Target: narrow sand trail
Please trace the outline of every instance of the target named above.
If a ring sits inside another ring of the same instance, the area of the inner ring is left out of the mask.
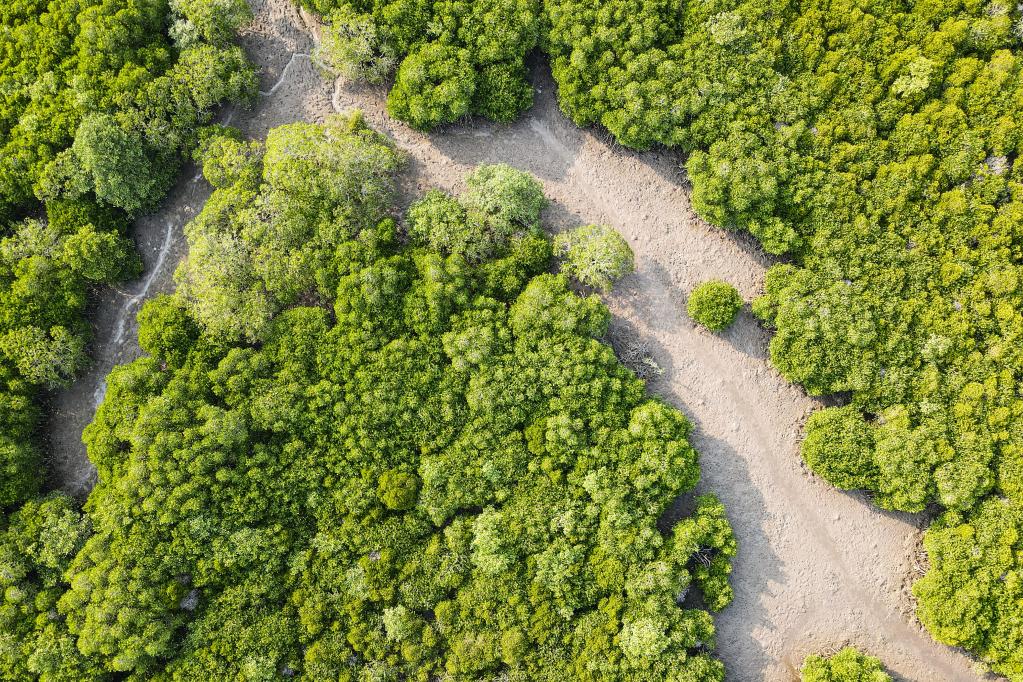
[[[552,202],[546,220],[556,230],[593,222],[609,223],[626,235],[637,255],[637,273],[623,281],[608,302],[615,314],[612,332],[616,344],[642,349],[664,371],[650,383],[650,390],[681,408],[695,422],[694,444],[702,455],[702,490],[720,495],[741,544],[733,575],[736,601],[717,617],[719,653],[727,665],[729,681],[794,680],[803,655],[852,643],[877,654],[900,679],[918,681],[977,680],[972,661],[960,652],[934,643],[914,622],[909,591],[923,518],[878,512],[863,496],[840,493],[805,472],[797,453],[803,423],[818,404],[781,378],[767,363],[768,335],[746,311],[730,331],[718,337],[694,326],[684,313],[685,295],[698,281],[715,276],[734,283],[748,300],[757,294],[769,261],[751,240],[710,227],[693,214],[677,156],[668,152],[637,154],[620,149],[598,133],[579,130],[560,114],[547,70],[535,68],[536,104],[519,122],[506,126],[473,122],[423,136],[384,116],[384,90],[324,82],[310,61],[312,22],[283,0],[262,0],[252,3],[258,18],[244,39],[250,55],[263,69],[262,93],[253,111],[233,111],[233,122],[251,137],[262,137],[270,127],[296,120],[320,121],[334,111],[361,108],[373,126],[390,134],[408,154],[411,171],[402,189],[406,203],[430,186],[458,191],[468,170],[480,162],[506,162],[540,177]],[[142,300],[172,288],[171,274],[184,252],[182,225],[200,209],[210,189],[199,178],[181,182],[160,212],[138,223],[136,237],[148,267],[144,278],[120,292],[104,291],[94,309],[94,370],[56,398],[51,434],[57,480],[67,489],[83,494],[95,477],[80,442],[81,429],[90,421],[109,368],[138,356],[134,316]]]

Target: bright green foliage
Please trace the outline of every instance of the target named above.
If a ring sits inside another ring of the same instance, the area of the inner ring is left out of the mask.
[[[541,184],[531,175],[504,164],[479,166],[467,178],[468,190],[457,199],[437,190],[429,190],[424,197],[411,206],[407,217],[409,234],[417,241],[445,254],[459,254],[473,263],[506,255],[515,242],[529,235],[536,236],[540,234],[540,213],[547,204]]]
[[[801,672],[801,682],[891,682],[892,678],[885,672],[879,659],[862,653],[852,647],[847,647],[832,656],[809,655],[805,660]]]
[[[344,5],[330,15],[322,32],[315,54],[316,61],[331,72],[347,80],[364,81],[375,84],[382,82],[393,70],[397,61],[391,51],[390,45],[384,42],[371,16],[357,13],[350,5]]]
[[[930,571],[912,587],[918,601],[918,617],[940,642],[970,649],[1014,682],[1023,679],[1023,567],[1023,507],[1019,502],[993,497],[986,500],[970,515],[948,512],[930,527],[923,540],[930,560]]]
[[[1023,16],[1017,2],[889,2],[818,0],[803,2],[624,0],[543,0],[540,45],[549,55],[562,109],[578,125],[603,125],[623,144],[640,150],[663,144],[685,152],[694,208],[714,225],[751,232],[770,253],[790,256],[768,273],[765,296],[754,303],[754,311],[775,330],[770,358],[783,375],[815,395],[848,394],[851,409],[829,425],[853,430],[849,435],[829,434],[837,454],[809,456],[824,476],[847,485],[867,485],[883,507],[916,512],[934,504],[966,513],[992,495],[1023,501],[1020,469],[1023,359],[1023,255],[1023,116]],[[442,9],[459,2],[359,2],[380,26],[391,26],[398,54],[442,35]],[[479,36],[518,35],[507,22],[496,22]],[[475,68],[476,92],[482,92],[485,69]]]
[[[309,211],[310,260],[322,266],[318,296],[281,302],[254,344],[224,339],[219,322],[195,299],[161,298],[142,312],[143,343],[156,354],[113,371],[105,400],[84,436],[100,479],[85,508],[95,530],[71,564],[58,610],[89,663],[138,679],[276,679],[283,675],[315,680],[464,679],[721,681],[724,667],[712,657],[715,630],[709,611],[688,606],[687,592],[697,589],[712,610],[726,606],[732,594],[727,580],[736,545],[721,504],[712,495],[696,498],[693,512],[662,534],[657,524],[676,497],[692,489],[700,476],[696,453],[686,440],[692,426],[680,412],[645,394],[644,386],[599,339],[610,315],[598,298],[576,296],[563,275],[548,274],[552,252],[543,234],[527,229],[492,257],[476,261],[413,243],[403,246],[389,218],[372,227],[357,222],[372,215],[360,194],[330,194],[335,182],[359,180],[358,187],[390,186],[394,170],[363,162],[338,178],[338,158],[360,159],[383,142],[353,119],[335,119],[321,128],[299,124],[276,129],[266,143],[235,150],[261,166],[257,172],[241,169],[217,191],[196,223],[217,224],[229,204],[238,229],[252,228],[245,246],[257,251],[291,225],[288,211],[264,212],[267,202]],[[522,207],[477,199],[472,210],[519,221]],[[468,194],[493,190],[494,172],[483,170]],[[249,261],[252,281],[270,281]],[[280,153],[283,141],[301,157]]]
[[[806,423],[806,436],[801,446],[802,456],[811,469],[835,486],[842,489],[874,489],[877,485],[877,471],[864,464],[870,462],[873,445],[872,432],[857,409],[848,407],[826,408],[812,414]]]
[[[875,416],[863,449],[859,470],[846,473],[871,484],[884,506],[915,511],[932,502],[967,510],[993,489],[998,461],[1020,445],[1009,425],[1023,414],[1015,379],[1023,364],[1015,349],[1023,329],[1017,242],[1023,220],[1023,188],[1016,160],[1023,138],[1018,109],[1023,97],[1023,63],[1017,53],[1019,9],[1001,3],[885,4],[642,3],[548,0],[544,7],[552,26],[547,42],[563,108],[578,124],[602,123],[624,144],[642,148],[664,143],[688,151],[694,207],[714,224],[753,232],[770,252],[791,254],[794,262],[773,267],[755,311],[778,331],[771,342],[771,358],[784,375],[816,394],[850,392],[855,410]]]
[[[687,311],[691,318],[700,324],[715,332],[723,330],[733,323],[743,303],[742,298],[734,286],[719,280],[711,280],[699,284],[690,294],[687,304]]]
[[[47,680],[76,680],[95,679],[102,671],[82,657],[56,608],[57,600],[66,588],[64,573],[90,532],[89,522],[77,509],[73,501],[60,494],[29,502],[8,517],[0,537],[0,667],[0,680],[42,679]]]
[[[557,235],[554,245],[555,251],[562,259],[562,272],[576,279],[581,283],[606,292],[610,290],[614,282],[634,270],[634,256],[630,247],[623,237],[613,228],[603,225],[587,225]]]
[[[546,43],[564,110],[579,124],[602,123],[624,144],[641,148],[663,143],[687,151],[694,208],[715,225],[751,231],[771,253],[789,253],[792,262],[774,266],[754,311],[776,330],[770,354],[779,371],[814,394],[847,393],[852,406],[811,423],[805,454],[817,471],[842,487],[869,487],[881,506],[917,512],[934,503],[965,513],[992,496],[1021,501],[1023,435],[1015,425],[1023,416],[1020,379],[1023,374],[1023,275],[1020,246],[1023,229],[1023,177],[1018,159],[1023,147],[1023,62],[1020,7],[1004,2],[851,3],[846,0],[787,3],[545,0],[551,31]],[[997,671],[1017,670],[1023,619],[1007,617],[992,625],[991,638],[1010,643],[991,648],[966,635],[974,624],[949,619],[938,636],[986,651]],[[921,614],[944,606],[937,600],[921,604]]]
[[[537,46],[541,22],[540,0],[301,0],[301,4],[324,15],[328,25],[316,57],[328,70],[345,77],[380,82],[398,64],[395,82],[388,98],[388,111],[395,117],[425,131],[471,114],[479,114],[496,121],[512,121],[532,104],[533,93],[525,64],[526,56]]]

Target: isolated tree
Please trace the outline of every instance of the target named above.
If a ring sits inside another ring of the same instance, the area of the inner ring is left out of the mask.
[[[634,270],[634,256],[631,248],[622,236],[613,228],[602,225],[587,225],[557,235],[554,245],[555,251],[562,259],[562,271],[584,284],[606,292],[610,290],[614,282]]]
[[[690,294],[687,304],[687,310],[691,318],[700,324],[715,332],[723,330],[732,324],[742,306],[742,299],[735,287],[725,282],[718,280],[711,280],[699,284]]]

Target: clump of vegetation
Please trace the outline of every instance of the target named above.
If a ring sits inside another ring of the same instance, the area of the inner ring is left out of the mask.
[[[415,240],[445,254],[459,254],[474,263],[506,255],[514,240],[524,236],[538,237],[542,232],[540,225],[540,213],[548,205],[541,184],[529,174],[504,164],[480,165],[467,177],[467,192],[457,199],[439,190],[430,190],[425,196],[410,207],[407,218],[409,235]]]
[[[149,301],[140,315],[140,341],[150,354],[112,372],[105,400],[84,437],[100,478],[81,517],[68,507],[40,531],[9,530],[42,558],[13,577],[20,589],[3,591],[1,610],[28,648],[0,647],[0,663],[15,671],[58,671],[83,678],[269,679],[283,675],[317,679],[490,678],[504,673],[525,679],[645,679],[721,681],[724,667],[712,655],[715,631],[709,610],[679,605],[690,588],[714,611],[731,601],[728,577],[736,545],[722,506],[712,495],[698,497],[693,512],[662,533],[657,524],[674,499],[698,483],[697,455],[686,439],[691,426],[680,412],[645,394],[644,386],[600,340],[610,315],[598,298],[576,296],[563,275],[550,274],[551,246],[541,230],[514,232],[491,256],[476,260],[432,247],[424,234],[404,244],[388,211],[399,157],[385,140],[354,115],[315,126],[296,124],[272,131],[265,145],[211,139],[203,159],[218,188],[186,233],[192,245],[229,233],[245,253],[258,253],[292,234],[305,250],[294,263],[243,257],[234,267],[267,298],[268,307],[206,306],[239,295],[234,278],[207,282],[203,298],[178,294]],[[502,207],[500,198],[533,197],[519,175],[484,169],[461,198],[451,228],[465,230],[473,214],[530,223],[538,202]],[[32,609],[20,608],[25,596],[43,590]]]
[[[790,256],[768,272],[765,295],[753,308],[776,332],[769,347],[775,367],[815,395],[848,394],[851,407],[812,423],[806,457],[815,470],[842,487],[866,487],[882,507],[918,512],[935,503],[955,512],[946,525],[971,527],[989,498],[1023,502],[1023,433],[1013,426],[1023,414],[1023,355],[1016,351],[1023,328],[1023,278],[1017,244],[1023,220],[1023,120],[1018,115],[1023,85],[1019,6],[1000,2],[927,4],[792,3],[765,8],[764,3],[587,2],[583,0],[545,0],[550,30],[545,40],[563,109],[579,125],[603,124],[620,142],[631,147],[674,146],[686,154],[694,208],[714,225],[752,232],[769,252]],[[943,641],[986,652],[996,672],[1023,675],[1016,653],[1023,641],[1020,607],[1004,603],[1010,616],[990,621],[991,640],[977,639],[978,620],[950,618],[932,632]],[[988,609],[987,587],[964,582],[958,595],[964,601],[974,588],[976,608]],[[1001,564],[978,537],[972,549],[994,569]],[[940,612],[947,604],[920,602],[920,614]],[[1011,514],[1004,527],[1023,533]]]
[[[691,318],[708,329],[715,332],[724,330],[733,323],[743,304],[742,298],[734,286],[723,281],[717,280],[711,280],[699,284],[690,294],[687,304],[687,311]]]
[[[801,682],[891,682],[892,678],[885,672],[879,659],[862,653],[852,647],[847,647],[832,656],[809,655],[805,660],[801,672]]]
[[[346,77],[380,83],[397,65],[394,85],[388,98],[388,112],[424,132],[471,114],[479,114],[496,121],[512,121],[533,103],[533,89],[527,78],[526,57],[539,43],[541,20],[541,0],[482,0],[469,3],[428,0],[411,3],[397,3],[386,0],[302,0],[301,4],[327,17],[324,39],[317,53],[319,61],[333,72]]]
[[[811,469],[833,485],[844,490],[873,489],[877,486],[877,471],[864,466],[863,459],[868,458],[873,447],[872,432],[854,406],[824,408],[812,414],[806,423],[806,436],[801,446],[802,456]]]
[[[126,232],[129,218],[154,206],[170,187],[177,170],[221,101],[247,102],[256,92],[256,75],[234,40],[235,30],[251,17],[245,0],[130,3],[121,0],[37,3],[18,0],[0,12],[0,92],[4,93],[0,114],[0,472],[0,509],[10,509],[36,492],[41,477],[36,434],[41,411],[35,404],[41,391],[67,384],[84,364],[89,328],[82,316],[90,288],[138,274],[141,263]]]
[[[993,497],[986,500],[969,515],[948,511],[925,532],[924,543],[930,562],[928,573],[912,586],[918,605],[917,613],[922,623],[941,641],[973,651],[985,662],[994,663],[996,668],[1014,681],[1023,675],[1023,634],[1019,623],[1023,615],[1023,586],[1020,579],[1023,574],[1023,507],[1018,500]]]
[[[91,532],[89,520],[78,510],[75,502],[62,494],[29,501],[6,518],[0,537],[0,642],[0,678],[7,680],[25,680],[34,679],[55,680],[102,679],[102,669],[79,652],[62,616],[57,612],[57,601],[66,588],[63,575]]]
[[[555,252],[562,258],[562,272],[574,278],[583,284],[605,292],[610,290],[615,281],[634,271],[634,255],[631,248],[623,237],[613,228],[603,225],[587,225],[559,234],[554,241]]]

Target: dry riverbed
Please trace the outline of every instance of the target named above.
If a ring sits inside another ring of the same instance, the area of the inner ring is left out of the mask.
[[[627,237],[636,253],[638,268],[608,300],[615,315],[612,332],[615,347],[652,375],[650,390],[682,409],[696,424],[693,440],[702,457],[703,480],[699,489],[720,495],[741,544],[733,575],[736,601],[717,617],[719,653],[727,665],[729,680],[793,680],[805,653],[838,649],[849,642],[878,655],[898,678],[922,682],[982,679],[963,653],[934,643],[913,619],[909,585],[914,578],[922,517],[878,512],[863,496],[840,493],[810,475],[800,463],[798,449],[803,421],[819,405],[780,377],[766,361],[768,335],[746,311],[731,330],[718,337],[696,327],[684,314],[685,295],[698,281],[715,276],[734,283],[748,300],[757,294],[769,261],[750,240],[708,226],[693,214],[677,156],[667,152],[635,154],[610,143],[604,135],[576,128],[559,113],[550,76],[542,65],[535,68],[536,104],[519,122],[508,126],[474,122],[423,136],[384,116],[384,91],[325,81],[310,62],[312,23],[285,0],[255,0],[256,20],[245,36],[246,49],[263,70],[263,90],[253,110],[226,111],[222,117],[253,137],[263,137],[271,127],[298,120],[320,121],[333,112],[361,108],[373,126],[390,134],[408,154],[412,171],[402,191],[406,202],[431,185],[457,191],[473,165],[502,161],[537,175],[552,201],[547,220],[556,230],[599,221],[613,225]],[[83,497],[96,477],[86,458],[80,435],[104,393],[103,379],[113,366],[138,357],[135,316],[143,300],[173,288],[172,273],[186,251],[181,227],[201,209],[210,189],[191,168],[158,213],[138,222],[134,233],[147,267],[141,280],[100,292],[90,314],[94,327],[93,368],[71,388],[54,395],[49,435],[54,484]]]

